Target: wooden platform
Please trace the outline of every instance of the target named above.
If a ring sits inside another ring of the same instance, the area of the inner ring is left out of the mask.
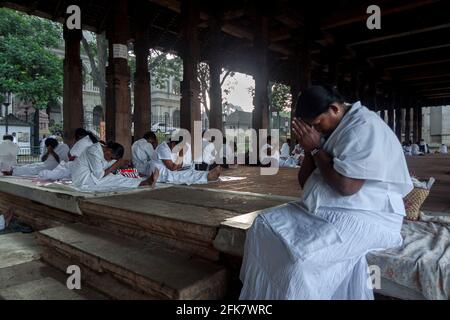
[[[276,176],[260,176],[260,168],[240,166],[236,169],[232,169],[224,171],[224,176],[237,177],[244,177],[244,180],[217,183],[196,187],[220,190],[230,190],[240,192],[246,192],[292,197],[299,199],[303,195],[297,179],[299,169],[281,168]],[[433,176],[436,180],[436,184],[432,189],[429,197],[424,204],[423,209],[428,211],[439,212],[446,212],[450,213],[450,155],[428,155],[421,157],[407,157],[407,161],[409,169],[412,173],[421,179],[428,179]]]
[[[201,256],[210,260],[218,260],[220,253],[212,244],[222,223],[229,218],[279,205],[288,200],[258,195],[246,195],[225,191],[220,192],[207,190],[201,190],[184,187],[173,187],[168,189],[156,190],[151,190],[137,194],[122,195],[86,200],[80,202],[80,207],[89,224],[108,230],[117,234],[127,235],[144,240],[151,240],[163,242],[179,249]]]

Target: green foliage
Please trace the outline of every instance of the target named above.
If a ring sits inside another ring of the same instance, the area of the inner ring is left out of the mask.
[[[181,58],[177,56],[170,55],[156,50],[151,50],[151,53],[149,61],[149,68],[151,71],[151,77],[152,85],[162,89],[166,88],[167,81],[173,78],[176,83],[182,81],[183,75],[183,62]]]
[[[63,125],[60,123],[53,123],[49,128],[50,133],[53,135],[58,135],[62,136],[63,134]]]
[[[291,108],[292,100],[290,91],[290,87],[279,83],[273,84],[269,99],[270,106],[272,112],[284,112]]]
[[[13,92],[26,102],[30,102],[36,107],[40,109],[46,108],[49,102],[56,99],[62,95],[63,75],[62,60],[48,48],[57,48],[61,41],[61,28],[51,22],[35,17],[29,16],[7,9],[0,9],[0,92]]]

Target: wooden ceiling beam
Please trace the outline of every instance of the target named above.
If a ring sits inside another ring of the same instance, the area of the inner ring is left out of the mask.
[[[365,22],[369,15],[366,13],[368,5],[361,5],[356,8],[339,12],[334,12],[331,16],[323,18],[320,23],[321,29],[323,30],[327,30],[359,22]],[[393,1],[395,0],[384,0],[377,3],[381,8],[383,17],[385,16],[418,8],[419,7],[433,4],[438,2],[441,0],[423,0],[419,1],[401,0]]]

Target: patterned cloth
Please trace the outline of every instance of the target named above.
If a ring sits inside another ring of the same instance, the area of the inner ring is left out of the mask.
[[[367,258],[370,265],[376,265],[381,268],[382,276],[386,279],[421,293],[426,299],[433,300],[450,300],[450,217],[433,217],[421,215],[421,222],[417,222],[405,221],[402,230],[402,235],[404,239],[404,243],[402,247],[385,251],[369,254]]]

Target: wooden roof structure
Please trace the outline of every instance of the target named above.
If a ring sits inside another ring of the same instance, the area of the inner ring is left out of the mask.
[[[336,71],[340,87],[356,88],[362,92],[367,89],[369,78],[376,82],[377,92],[382,95],[396,90],[426,106],[450,104],[450,2],[441,0],[392,0],[364,1],[346,0],[330,1],[318,0],[311,2],[284,0],[274,1],[230,0],[219,5],[214,1],[203,0],[200,4],[200,37],[202,57],[206,60],[212,44],[209,33],[209,21],[217,16],[221,18],[223,65],[236,71],[253,74],[257,66],[253,53],[255,34],[254,21],[259,16],[267,17],[269,25],[269,60],[270,79],[290,83],[294,77],[291,62],[298,55],[305,33],[311,38],[313,66],[312,77],[313,82],[321,83],[330,81],[331,74]],[[130,22],[135,11],[145,14],[150,22],[148,36],[153,46],[167,51],[180,52],[181,2],[177,0],[147,0],[138,2],[130,1]],[[105,31],[109,10],[108,1],[17,0],[13,1],[1,1],[0,5],[56,21],[63,21],[66,7],[71,4],[79,4],[82,11],[83,28],[97,32]],[[372,4],[380,5],[382,17],[382,30],[370,30],[366,27],[367,7]]]

